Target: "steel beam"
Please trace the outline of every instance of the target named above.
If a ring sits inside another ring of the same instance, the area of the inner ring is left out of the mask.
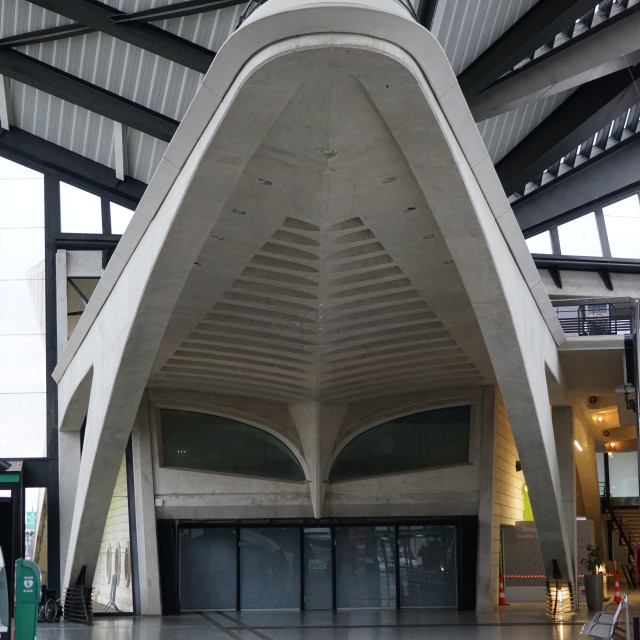
[[[526,197],[513,203],[513,209],[523,233],[528,236],[541,232],[551,226],[582,213],[586,213],[603,204],[607,204],[606,199],[615,200],[623,191],[635,188],[640,189],[640,175],[637,170],[640,165],[640,134],[636,134],[621,143],[595,157]]]
[[[421,0],[417,13],[420,24],[431,31],[436,9],[438,4],[438,0]]]
[[[122,181],[117,179],[112,169],[15,127],[11,131],[0,131],[0,156],[24,165],[34,170],[49,174],[80,188],[109,199],[125,207],[135,208],[146,188],[146,184],[129,177]]]
[[[113,15],[111,18],[114,22],[120,24],[136,22],[146,22],[159,20],[172,19],[218,10],[227,7],[245,4],[247,0],[188,0],[184,1],[136,12]]]
[[[174,120],[79,78],[21,53],[9,50],[0,50],[0,74],[1,74],[55,96],[164,141],[170,141],[179,123]]]
[[[476,121],[481,121],[534,101],[571,89],[624,68],[640,63],[640,44],[637,16],[631,16],[621,20],[614,20],[588,32],[587,37],[577,39],[575,43],[570,42],[529,65],[520,71],[502,79],[469,101],[469,105]]]
[[[94,30],[83,25],[75,23],[18,34],[0,39],[0,49],[13,47],[24,46],[57,40],[60,39],[83,35],[94,31]]]
[[[106,4],[93,0],[89,2],[85,0],[29,0],[33,3],[46,9],[64,16],[90,28],[102,32],[202,73],[207,71],[214,57],[214,53],[185,39],[174,35],[153,25],[136,23],[126,24],[118,24],[111,18],[123,13]]]
[[[596,132],[618,117],[638,102],[638,93],[634,82],[640,75],[639,65],[590,82],[579,88],[549,116],[502,159],[496,165],[496,170],[508,195],[524,188],[525,184],[537,176]]]
[[[518,21],[490,46],[459,75],[459,83],[465,95],[469,98],[479,93],[522,60],[532,55],[535,50],[550,41],[560,32],[574,23],[575,19],[588,12],[594,5],[593,0],[540,0]]]

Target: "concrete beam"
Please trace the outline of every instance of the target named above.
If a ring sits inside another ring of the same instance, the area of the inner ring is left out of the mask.
[[[619,70],[638,64],[640,58],[637,16],[630,16],[623,20],[613,22],[604,28],[595,31],[589,36],[570,43],[554,52],[545,56],[517,73],[510,74],[470,100],[469,105],[476,121],[479,122],[524,105],[576,87]]]

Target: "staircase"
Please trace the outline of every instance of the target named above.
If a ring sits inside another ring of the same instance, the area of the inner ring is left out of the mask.
[[[621,546],[625,547],[629,563],[620,565],[626,580],[629,586],[636,587],[635,573],[635,555],[634,550],[640,540],[640,509],[637,507],[621,507],[617,505],[615,500],[605,488],[601,486],[601,502],[602,512],[608,515],[619,536],[619,542]]]

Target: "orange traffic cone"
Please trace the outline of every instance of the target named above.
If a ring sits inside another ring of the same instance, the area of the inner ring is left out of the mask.
[[[618,573],[616,571],[614,574],[614,602],[616,603],[620,603],[621,601],[621,593],[620,589]]]
[[[499,605],[507,605],[509,604],[506,600],[504,588],[504,578],[503,574],[500,574],[499,579]]]

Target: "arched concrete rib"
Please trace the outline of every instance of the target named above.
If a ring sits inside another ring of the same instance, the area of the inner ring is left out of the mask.
[[[230,195],[268,131],[311,72],[326,69],[327,53],[340,57],[340,69],[361,85],[402,151],[453,258],[481,330],[507,408],[529,485],[548,574],[555,558],[566,576],[573,575],[561,510],[558,470],[544,369],[545,360],[552,360],[562,335],[528,251],[446,58],[433,37],[413,21],[394,0],[307,5],[289,0],[270,0],[223,46],[158,169],[134,217],[55,372],[62,394],[68,398],[89,366],[95,367],[64,582],[70,584],[83,564],[92,577],[110,499],[124,448],[166,329],[183,288]],[[377,225],[374,232],[385,246],[397,243],[392,226]],[[380,80],[378,66],[400,78],[391,92]],[[428,272],[411,274],[417,291],[430,287]],[[411,252],[395,257],[405,272],[411,272]],[[313,500],[322,500],[320,489]]]

